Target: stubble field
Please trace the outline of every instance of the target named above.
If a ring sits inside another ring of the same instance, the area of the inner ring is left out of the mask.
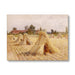
[[[38,38],[38,36],[34,35],[30,35],[28,36],[32,43],[32,45],[14,45],[17,43],[13,43],[14,40],[12,38],[13,36],[12,35],[8,35],[7,38],[7,60],[23,60],[21,61],[26,60],[54,60],[52,61],[56,60],[59,61],[59,60],[63,61],[62,60],[66,61],[65,60],[67,61],[68,59],[68,39],[64,38],[65,37],[61,38],[59,38],[53,37],[55,38],[50,38],[51,43],[56,47],[58,48],[60,52],[58,53],[53,53],[55,54],[47,53],[46,55],[42,54],[44,55],[38,55],[38,54],[34,56],[32,55],[27,55],[29,56],[25,55],[24,56],[24,52],[26,52],[30,50],[37,40]],[[18,38],[16,36],[15,40]]]

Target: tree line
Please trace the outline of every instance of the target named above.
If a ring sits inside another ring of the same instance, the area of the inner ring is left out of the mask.
[[[31,24],[30,26],[25,26],[25,30],[27,30],[26,33],[31,34],[36,34],[36,30],[35,29],[36,27],[35,26]],[[55,30],[51,29],[51,32],[49,33],[53,34],[57,34],[59,33]],[[46,31],[44,28],[43,30],[40,26],[39,31]],[[17,30],[16,26],[15,28],[14,26],[13,30]],[[67,29],[66,27],[66,32],[68,32]],[[19,33],[24,34],[22,32]],[[10,31],[9,33],[11,33]],[[7,31],[7,33],[8,33],[8,32]]]

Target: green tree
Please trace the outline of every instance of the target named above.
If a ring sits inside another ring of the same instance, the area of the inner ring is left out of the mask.
[[[42,28],[40,26],[40,31],[42,31]]]
[[[35,26],[34,26],[31,24],[29,28],[32,30],[35,30]]]
[[[35,26],[34,26],[31,24],[28,29],[27,33],[30,34],[34,34],[35,32]]]
[[[32,32],[30,28],[29,28],[27,32],[28,34],[32,34]]]
[[[68,27],[66,27],[66,33],[68,33]]]
[[[54,33],[54,31],[55,30],[51,29],[51,33]]]
[[[13,30],[17,30],[16,26],[15,28],[14,26]]]

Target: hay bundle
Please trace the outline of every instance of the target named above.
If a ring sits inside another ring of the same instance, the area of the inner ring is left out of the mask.
[[[31,49],[29,52],[31,54],[37,54],[39,50],[39,54],[45,54],[48,52],[51,53],[59,52],[58,48],[54,47],[51,42],[50,43],[49,36],[47,35],[48,34],[42,31],[39,32],[39,37],[35,44]],[[39,48],[43,47],[42,48],[42,49]],[[40,52],[41,52],[42,53],[40,53]]]
[[[16,39],[17,38],[13,35],[9,35],[8,34],[7,39],[9,43],[13,43]]]
[[[20,33],[16,41],[15,41],[12,43],[19,44],[23,39],[23,35],[21,34]]]
[[[28,39],[28,35],[25,33],[23,36],[23,40],[18,44],[20,45],[31,45],[33,43]]]

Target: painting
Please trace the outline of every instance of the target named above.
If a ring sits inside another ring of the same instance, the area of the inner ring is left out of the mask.
[[[12,61],[18,61],[16,60],[21,61],[68,61],[69,58],[67,57],[69,56],[68,51],[68,15],[51,15],[43,14],[39,15],[39,14],[34,15],[30,14],[26,14],[24,15],[7,15],[7,60]]]

